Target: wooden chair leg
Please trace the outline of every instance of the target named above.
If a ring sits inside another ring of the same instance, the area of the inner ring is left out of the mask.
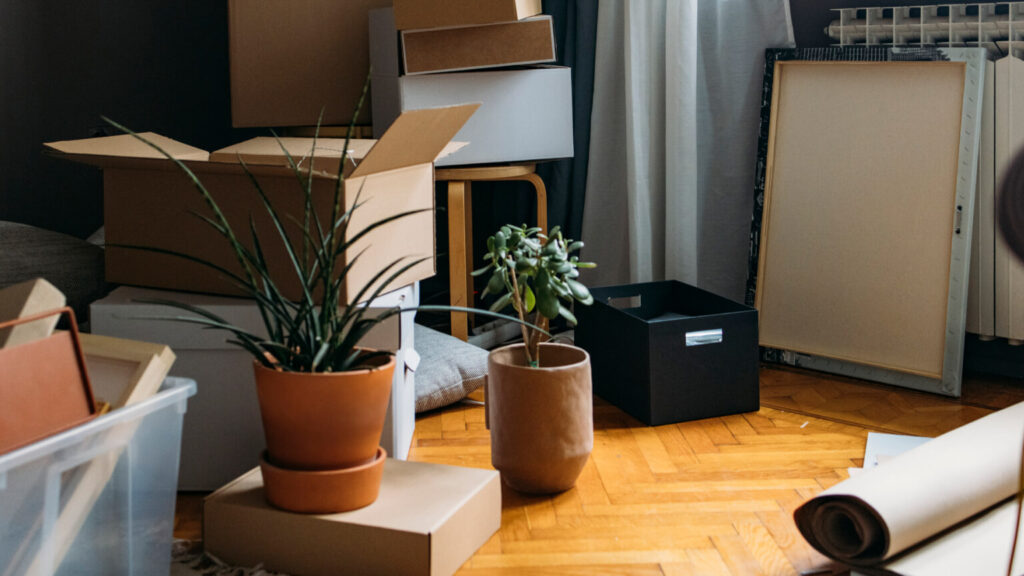
[[[546,188],[542,178],[535,173],[530,173],[523,178],[532,183],[535,189],[537,198],[537,226],[541,228],[546,233],[548,229],[547,224],[547,207]]]
[[[464,211],[464,234],[466,239],[464,252],[465,256],[465,274],[464,279],[466,291],[466,306],[472,308],[475,300],[474,289],[474,280],[472,276],[472,272],[476,267],[474,262],[473,241],[472,182],[466,181],[463,201]],[[469,315],[467,319],[468,326],[474,326],[475,315]]]
[[[466,268],[467,256],[467,228],[471,216],[466,214],[466,198],[469,192],[468,182],[462,181],[448,181],[448,201],[449,255],[450,301],[452,306],[468,306],[466,278],[469,272]],[[468,340],[467,314],[460,312],[450,312],[452,335],[465,341]]]

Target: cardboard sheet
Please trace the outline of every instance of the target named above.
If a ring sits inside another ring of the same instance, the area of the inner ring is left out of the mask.
[[[1016,493],[1024,436],[1024,403],[1020,403],[952,431],[830,488],[797,509],[794,515],[798,528],[810,544],[830,558],[856,566],[876,566],[904,551],[999,504]],[[942,553],[960,554],[972,551],[942,549]],[[1009,552],[1008,545],[1001,569],[1004,575]],[[948,537],[955,539],[973,537],[962,534]],[[984,573],[972,570],[967,572],[942,571],[946,573]],[[1003,520],[991,520],[1002,526]]]
[[[515,22],[506,22],[481,26],[405,31],[401,34],[406,75],[553,62],[556,58],[552,17],[548,16],[539,16]]]
[[[964,92],[965,64],[961,62],[776,62],[756,302],[761,315],[761,345],[935,378],[943,376],[954,223],[957,208],[957,174]]]

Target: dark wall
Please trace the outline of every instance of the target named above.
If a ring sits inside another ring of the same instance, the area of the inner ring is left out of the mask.
[[[910,6],[962,4],[977,3],[981,0],[790,0],[795,39],[798,47],[816,47],[827,46],[833,43],[823,31],[831,21],[838,19],[838,15],[830,10],[840,8],[893,6]]]
[[[242,132],[230,129],[227,28],[227,2],[223,0],[5,0],[0,3],[0,177],[0,219],[26,223],[83,237],[102,225],[101,176],[99,170],[42,156],[42,142],[88,137],[107,129],[100,118],[103,114],[135,130],[156,132],[207,150],[218,148],[238,140]]]

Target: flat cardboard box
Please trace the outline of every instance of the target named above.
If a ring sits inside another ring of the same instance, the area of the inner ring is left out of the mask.
[[[515,21],[539,14],[542,10],[542,0],[394,0],[393,4],[396,16],[396,21],[400,30],[466,26]]]
[[[404,69],[408,75],[555,62],[556,58],[552,18],[548,16],[537,16],[518,21],[476,26],[466,26],[454,28],[415,30],[406,30],[401,33]]]
[[[374,134],[384,133],[396,118],[410,110],[468,102],[480,102],[480,108],[458,133],[455,140],[469,145],[436,161],[436,166],[446,166],[553,159],[573,156],[573,117],[571,69],[566,67],[546,66],[518,69],[399,76],[400,57],[393,11],[387,8],[370,11],[371,58],[374,74],[372,97],[374,101]]]
[[[370,9],[391,5],[389,0],[229,0],[229,45],[232,124],[236,127],[314,126],[323,108],[323,125],[349,125],[369,72],[367,29],[367,14]],[[369,123],[370,105],[368,99],[360,115],[360,122]]]
[[[49,282],[41,277],[6,287],[0,291],[0,323],[64,307],[66,302],[65,295]],[[54,316],[0,330],[0,348],[15,346],[50,336],[59,319],[59,314]]]
[[[496,471],[387,459],[380,494],[376,502],[365,508],[345,513],[326,515],[306,515],[290,513],[273,508],[265,501],[259,469],[255,469],[207,497],[204,508],[204,542],[206,551],[231,565],[252,566],[262,563],[265,569],[306,576],[375,575],[431,576],[450,575],[461,566],[501,527],[501,491],[499,475]]]
[[[121,287],[90,306],[92,330],[96,334],[169,345],[178,357],[170,373],[196,380],[199,392],[190,402],[184,425],[178,488],[184,490],[214,490],[253,467],[265,444],[253,374],[253,359],[249,353],[227,342],[230,336],[221,331],[208,330],[196,325],[153,318],[190,315],[172,308],[138,301],[155,299],[172,300],[208,309],[235,325],[259,335],[265,334],[260,314],[250,299],[162,291],[129,287]],[[418,356],[414,349],[414,312],[389,318],[371,331],[363,341],[364,346],[396,352],[396,364],[390,403],[381,442],[390,455],[402,459],[407,457],[415,426],[415,394],[413,372],[418,364]],[[371,314],[395,307],[410,308],[418,305],[418,286],[412,285],[383,295],[371,303]]]
[[[246,295],[215,270],[176,256],[120,247],[129,244],[179,252],[208,260],[239,275],[242,270],[227,240],[192,212],[212,215],[191,181],[176,164],[130,134],[108,137],[49,143],[44,146],[55,156],[103,167],[106,238],[106,279],[112,283],[225,295]],[[344,207],[351,206],[358,196],[362,203],[348,229],[349,239],[373,222],[407,211],[426,210],[376,229],[360,239],[338,263],[338,268],[366,249],[348,273],[339,301],[348,305],[385,265],[399,259],[427,258],[398,277],[391,286],[407,285],[435,274],[433,160],[452,145],[448,143],[478,106],[466,105],[405,113],[375,142],[355,142],[350,146],[356,166],[344,166],[342,187]],[[248,147],[265,152],[267,139],[258,139],[212,154],[149,132],[146,136],[191,169],[215,198],[242,242],[250,244],[249,221],[252,216],[272,276],[285,296],[298,301],[303,293],[283,243],[236,155],[240,152],[290,230],[293,245],[298,251],[302,236],[288,216],[302,218],[305,194],[281,152],[245,157]],[[312,202],[321,222],[330,222],[338,176],[336,166],[345,139],[318,140],[317,155],[334,156],[333,162],[317,163],[312,172]],[[287,139],[286,144],[305,172],[312,139]]]
[[[578,323],[575,329],[576,344],[588,352],[591,358],[594,394],[615,405],[646,424],[654,426],[759,410],[759,385],[758,310],[677,281],[663,281],[593,288],[594,305],[575,307]]]

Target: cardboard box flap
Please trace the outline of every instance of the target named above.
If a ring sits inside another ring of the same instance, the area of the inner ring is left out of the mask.
[[[432,163],[451,141],[481,104],[473,103],[454,106],[406,111],[400,115],[371,149],[353,173],[352,177],[360,177],[375,173],[427,163]]]
[[[227,163],[238,163],[240,159],[248,165],[288,166],[288,162],[282,146],[300,167],[307,167],[309,156],[313,156],[314,170],[336,175],[338,171],[338,163],[345,145],[345,138],[320,138],[316,140],[316,150],[312,150],[314,139],[309,137],[289,137],[276,139],[272,137],[258,137],[212,152],[209,157],[210,162]],[[353,161],[344,172],[350,172],[359,161],[363,159],[377,141],[370,139],[351,139],[348,146],[349,158]]]
[[[44,147],[49,150],[81,162],[101,166],[108,164],[110,159],[165,159],[164,154],[129,134],[45,143]],[[137,134],[159,147],[176,159],[205,161],[210,156],[208,152],[151,132],[144,132]]]

